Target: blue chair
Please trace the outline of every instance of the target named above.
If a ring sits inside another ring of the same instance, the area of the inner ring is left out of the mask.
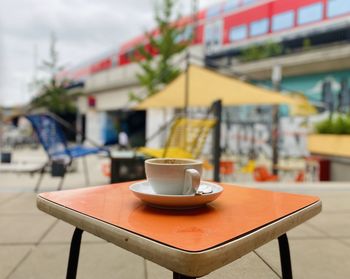
[[[87,186],[89,184],[88,171],[85,156],[102,152],[110,156],[108,149],[96,145],[93,147],[86,147],[81,145],[69,146],[65,135],[62,126],[72,131],[77,134],[74,128],[68,123],[66,121],[51,113],[26,115],[26,118],[30,121],[39,140],[48,156],[48,161],[40,171],[40,175],[35,190],[36,193],[40,186],[44,174],[47,167],[51,166],[52,170],[54,166],[61,166],[62,172],[57,176],[61,176],[61,180],[58,186],[59,191],[62,187],[67,168],[71,165],[74,159],[79,158],[83,158],[84,172]]]

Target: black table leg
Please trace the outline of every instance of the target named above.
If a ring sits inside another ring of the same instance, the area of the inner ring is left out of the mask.
[[[76,277],[78,264],[80,249],[81,239],[83,231],[84,230],[78,229],[80,228],[75,228],[75,229],[71,242],[69,258],[68,263],[66,278],[69,279],[75,279]]]
[[[280,257],[282,273],[282,278],[285,279],[291,279],[293,278],[292,273],[291,263],[289,246],[288,239],[286,234],[284,234],[279,237],[278,238],[279,245]]]
[[[175,272],[173,272],[173,279],[194,279],[197,277],[190,277],[185,275],[179,274]]]

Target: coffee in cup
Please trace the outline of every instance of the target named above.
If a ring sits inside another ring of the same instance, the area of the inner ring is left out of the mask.
[[[196,192],[200,184],[200,179],[202,172],[202,162],[198,160],[188,159],[164,158],[159,159],[149,159],[145,161],[145,167],[146,177],[154,192],[158,194],[169,195],[190,195]]]

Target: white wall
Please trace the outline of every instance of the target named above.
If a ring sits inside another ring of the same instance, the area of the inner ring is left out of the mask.
[[[147,139],[156,133],[157,130],[164,124],[170,121],[174,115],[174,110],[170,109],[149,109],[148,111],[147,109],[146,130],[146,139]],[[154,139],[147,142],[147,147],[158,148],[163,147],[167,136],[168,134],[168,130],[164,130],[161,134],[157,135]]]
[[[86,113],[86,137],[99,144],[102,145],[104,140],[103,138],[102,129],[104,121],[106,116],[106,112],[99,112],[95,110],[89,109]]]

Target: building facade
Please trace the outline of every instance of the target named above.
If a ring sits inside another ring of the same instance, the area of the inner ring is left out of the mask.
[[[272,68],[276,65],[280,65],[283,77],[281,83],[282,90],[302,92],[313,102],[322,102],[322,88],[324,81],[330,81],[332,92],[336,95],[345,81],[349,79],[350,69],[350,5],[344,0],[231,0],[202,10],[196,14],[183,18],[175,24],[186,27],[183,35],[194,34],[191,50],[198,57],[202,58],[208,66],[224,69],[258,83],[269,84]],[[132,105],[129,100],[129,92],[141,93],[136,77],[138,66],[132,63],[132,56],[139,44],[148,45],[145,36],[141,35],[106,54],[61,73],[57,78],[70,80],[72,84],[81,85],[84,95],[78,98],[79,111],[86,118],[87,135],[103,143],[113,140],[112,127],[107,127],[112,118],[116,118],[120,131],[120,119],[125,118],[126,123],[129,117],[124,110]],[[156,128],[155,121],[162,118],[169,119],[170,111],[165,117],[163,112],[148,112],[153,117],[145,117],[144,112],[138,115],[147,119],[145,122],[144,137],[152,134]],[[156,37],[159,30],[152,30]]]

